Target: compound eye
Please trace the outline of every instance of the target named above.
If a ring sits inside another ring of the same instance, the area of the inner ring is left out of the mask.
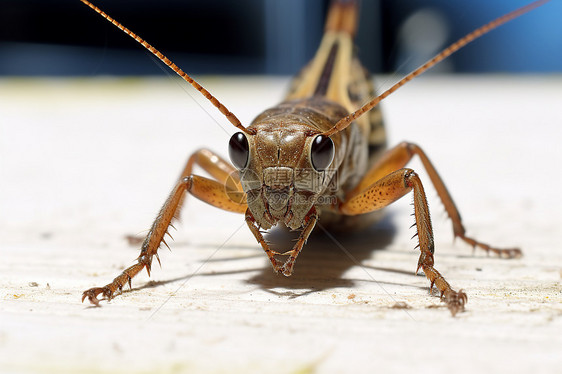
[[[333,141],[328,137],[321,135],[317,135],[312,142],[311,151],[311,158],[312,164],[315,170],[320,171],[324,170],[330,165],[334,157],[335,150]]]
[[[232,162],[235,167],[239,169],[243,169],[246,165],[249,157],[249,146],[248,141],[245,135],[241,132],[237,132],[230,138],[229,145],[229,155]]]

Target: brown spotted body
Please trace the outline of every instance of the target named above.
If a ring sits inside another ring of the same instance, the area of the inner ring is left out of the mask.
[[[357,26],[358,6],[356,1],[334,0],[328,14],[324,35],[316,55],[294,80],[284,102],[263,112],[247,127],[217,99],[153,47],[86,0],[80,0],[140,43],[205,96],[239,130],[228,142],[231,164],[210,150],[202,149],[191,155],[176,185],[161,209],[141,247],[137,263],[126,269],[109,284],[84,291],[82,299],[99,306],[98,294],[110,300],[143,269],[150,271],[154,255],[158,260],[158,248],[163,244],[167,246],[164,237],[182,207],[186,192],[220,209],[244,214],[247,225],[271,261],[274,271],[291,276],[298,255],[318,221],[322,220],[323,226],[348,230],[362,228],[378,219],[382,209],[409,193],[413,194],[415,223],[420,253],[417,268],[425,273],[432,287],[436,287],[453,315],[463,310],[468,296],[461,290],[456,292],[434,266],[434,241],[430,215],[422,182],[415,171],[405,167],[414,156],[418,155],[452,222],[455,236],[475,247],[509,258],[522,255],[518,249],[498,249],[466,236],[459,212],[437,171],[421,148],[407,141],[387,150],[386,136],[378,103],[410,80],[482,34],[548,1],[539,0],[499,18],[472,32],[405,77],[379,96],[375,96],[373,84],[369,74],[354,54],[353,39]],[[261,232],[279,224],[300,232],[299,238],[291,249],[284,253],[273,251],[263,237]],[[192,173],[193,165],[198,165],[211,176],[207,178]],[[278,260],[278,256],[288,256],[284,262]]]

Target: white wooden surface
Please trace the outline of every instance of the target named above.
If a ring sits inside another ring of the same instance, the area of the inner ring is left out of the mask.
[[[235,129],[191,89],[186,89],[211,115],[207,115],[175,82],[168,80],[0,80],[0,373],[127,372],[131,373],[226,372],[340,373],[347,372],[480,372],[543,373],[559,371],[562,364],[562,291],[561,204],[562,76],[467,76],[463,77],[421,77],[384,102],[384,111],[392,145],[403,139],[417,142],[428,152],[452,192],[470,234],[500,246],[520,245],[526,256],[517,260],[503,260],[476,253],[460,242],[453,245],[450,226],[432,188],[426,183],[436,234],[436,266],[456,288],[465,288],[469,298],[466,311],[453,319],[437,298],[428,294],[428,280],[413,274],[419,257],[411,237],[410,197],[396,203],[384,224],[358,236],[337,238],[354,260],[322,233],[314,237],[301,255],[291,278],[274,275],[266,258],[239,216],[219,211],[190,198],[170,251],[161,250],[162,270],[155,264],[151,281],[144,273],[133,281],[133,290],[96,309],[80,302],[82,290],[105,284],[136,258],[139,248],[128,246],[123,236],[146,232],[190,152],[205,145],[227,155],[227,141]],[[206,77],[200,81],[246,123],[280,99],[287,83],[286,79]],[[397,302],[406,302],[410,309],[393,309]]]

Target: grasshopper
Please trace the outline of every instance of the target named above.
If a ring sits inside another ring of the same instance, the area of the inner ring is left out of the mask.
[[[374,223],[380,218],[380,210],[412,191],[416,232],[420,253],[416,274],[421,268],[430,282],[430,290],[435,286],[452,314],[463,311],[468,298],[464,290],[455,291],[434,265],[434,241],[430,215],[422,181],[416,172],[406,166],[414,156],[418,156],[439,196],[452,223],[454,236],[476,248],[507,258],[522,256],[518,248],[499,249],[467,236],[458,210],[442,179],[422,148],[413,143],[403,142],[388,150],[379,103],[403,85],[483,34],[549,1],[539,0],[498,18],[468,34],[407,75],[386,91],[376,97],[371,77],[353,52],[353,40],[357,27],[358,1],[334,0],[329,8],[323,38],[315,57],[294,79],[287,95],[282,103],[259,114],[247,128],[215,97],[156,49],[87,0],[80,0],[141,44],[209,100],[238,130],[229,140],[230,163],[211,150],[201,148],[190,156],[178,181],[157,216],[143,243],[136,263],[126,269],[106,286],[87,289],[81,298],[99,306],[99,294],[109,301],[144,268],[150,274],[153,257],[160,261],[157,251],[162,244],[166,245],[165,236],[179,213],[187,193],[215,207],[245,215],[245,222],[267,255],[275,272],[288,276],[292,274],[296,259],[320,218],[323,226],[343,230],[358,229]],[[283,225],[292,230],[300,230],[300,234],[292,249],[284,253],[273,251],[261,233],[277,225]],[[211,179],[191,173],[195,164],[211,175]]]

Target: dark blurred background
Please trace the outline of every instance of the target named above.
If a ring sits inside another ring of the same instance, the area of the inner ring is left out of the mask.
[[[95,4],[156,47],[190,74],[293,74],[312,57],[321,37],[328,0],[207,0],[203,1],[179,0],[94,0]],[[161,69],[138,44],[77,0],[0,0],[0,76],[70,75],[87,76],[104,74],[111,75],[162,75]],[[359,55],[372,72],[408,72],[422,63],[446,45],[492,19],[529,2],[525,0],[476,0],[466,1],[444,0],[364,0],[362,4],[360,26],[357,43]],[[562,1],[554,1],[496,30],[458,53],[434,70],[454,72],[560,72],[562,68]]]

